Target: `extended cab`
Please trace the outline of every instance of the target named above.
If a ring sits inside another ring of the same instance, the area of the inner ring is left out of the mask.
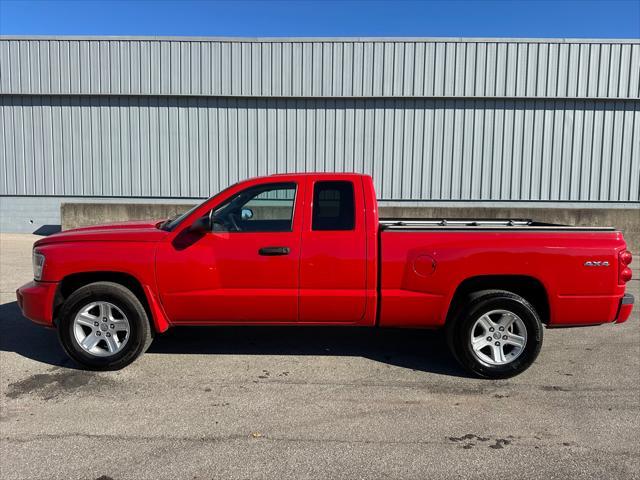
[[[623,323],[630,315],[634,298],[625,292],[625,285],[631,277],[631,257],[620,232],[610,228],[567,227],[524,220],[454,220],[380,219],[372,179],[364,174],[284,174],[252,179],[234,185],[174,219],[161,222],[133,222],[68,230],[36,241],[33,252],[34,281],[16,291],[23,314],[36,323],[57,328],[62,345],[73,359],[91,369],[118,369],[130,363],[148,347],[153,336],[175,325],[334,325],[380,327],[445,328],[455,358],[476,375],[495,378],[507,377],[525,370],[535,359],[542,345],[543,327]]]

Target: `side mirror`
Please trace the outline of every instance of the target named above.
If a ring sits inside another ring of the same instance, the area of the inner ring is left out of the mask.
[[[208,214],[196,220],[191,226],[189,230],[196,233],[206,233],[211,231],[212,224],[211,219],[209,214]]]
[[[249,220],[254,217],[253,216],[254,214],[252,210],[248,208],[243,208],[241,211],[241,220]]]

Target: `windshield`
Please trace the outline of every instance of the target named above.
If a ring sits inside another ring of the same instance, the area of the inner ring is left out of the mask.
[[[224,193],[228,190],[237,185],[237,182],[209,198],[198,204],[194,206],[185,212],[170,218],[163,222],[158,226],[161,230],[168,231],[173,231],[176,227],[196,210],[205,203],[218,196]]]

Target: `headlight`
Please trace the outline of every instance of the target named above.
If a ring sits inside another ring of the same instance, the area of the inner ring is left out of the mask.
[[[39,280],[42,278],[42,274],[45,261],[45,257],[43,254],[39,253],[34,250],[32,255],[33,271],[35,280]]]

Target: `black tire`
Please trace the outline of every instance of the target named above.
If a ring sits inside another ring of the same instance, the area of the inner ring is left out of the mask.
[[[72,293],[66,300],[61,309],[57,324],[58,337],[67,354],[80,365],[90,370],[118,370],[128,365],[147,350],[152,340],[152,331],[146,311],[140,301],[129,289],[119,284],[111,282],[96,282],[84,286]],[[74,319],[80,310],[91,303],[97,301],[102,301],[111,303],[121,310],[126,316],[129,323],[128,339],[118,352],[106,357],[94,355],[84,350],[79,344],[74,334]]]
[[[533,306],[524,298],[511,292],[502,290],[486,290],[473,293],[460,303],[447,323],[447,340],[453,355],[464,368],[473,374],[483,378],[500,379],[512,377],[526,370],[536,359],[540,351],[543,340],[543,328],[538,314]],[[471,330],[474,326],[476,321],[483,315],[494,310],[505,310],[513,313],[521,319],[526,329],[526,343],[520,354],[510,362],[502,365],[492,365],[481,360],[474,351],[471,345]]]

